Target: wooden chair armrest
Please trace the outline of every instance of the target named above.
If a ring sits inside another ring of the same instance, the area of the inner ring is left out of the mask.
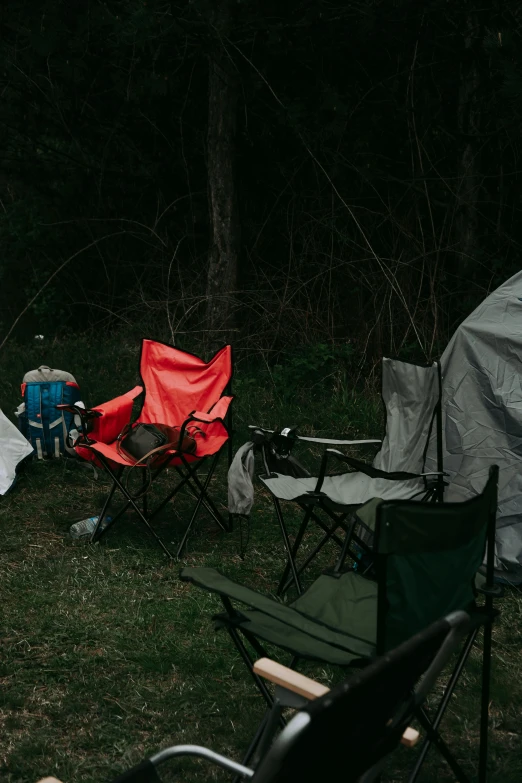
[[[415,746],[420,738],[420,733],[412,727],[407,727],[404,732],[401,739],[401,744],[406,747],[411,748]]]
[[[320,697],[329,692],[328,688],[303,675],[268,658],[262,658],[255,662],[253,669],[256,674],[273,683],[281,686],[289,690],[310,700]]]
[[[329,688],[303,675],[268,658],[262,658],[254,663],[253,670],[255,674],[275,684],[283,687],[309,700],[313,700],[322,696],[329,692]],[[417,743],[420,737],[419,732],[411,727],[407,727],[402,736],[401,740],[401,744],[409,748],[414,747]]]

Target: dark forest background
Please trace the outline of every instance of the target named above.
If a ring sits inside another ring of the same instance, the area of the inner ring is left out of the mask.
[[[163,334],[182,346],[196,338],[209,348],[230,339],[239,355],[261,351],[268,357],[296,345],[346,346],[369,357],[418,351],[429,357],[441,349],[457,323],[493,288],[519,269],[521,243],[522,6],[514,0],[481,3],[463,0],[360,0],[353,2],[314,0],[188,0],[178,3],[161,0],[81,0],[4,0],[0,12],[0,345],[37,334],[58,335],[94,328],[101,332],[138,326],[152,336]]]

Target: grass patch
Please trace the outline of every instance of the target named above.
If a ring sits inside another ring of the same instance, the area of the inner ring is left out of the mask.
[[[107,487],[104,478],[67,461],[30,462],[12,492],[0,501],[0,566],[2,570],[2,611],[0,625],[0,778],[7,783],[33,783],[44,774],[53,774],[69,783],[93,783],[106,780],[164,746],[175,743],[198,743],[240,759],[263,713],[263,706],[226,634],[214,632],[210,618],[220,605],[217,599],[178,580],[179,565],[171,565],[131,514],[120,522],[100,545],[75,545],[67,536],[70,523],[97,511]],[[332,386],[323,396],[298,390],[290,396],[247,368],[235,374],[237,447],[247,437],[246,424],[299,424],[304,433],[378,437],[382,428],[379,400],[375,395],[355,398]],[[510,590],[499,603],[502,614],[494,635],[490,782],[514,783],[521,779],[520,728],[522,689],[519,679],[522,602],[520,593]],[[202,516],[182,564],[216,566],[234,578],[270,594],[276,587],[284,562],[280,533],[269,499],[258,488],[246,558],[239,558],[239,531],[225,535],[217,531],[211,520]],[[86,345],[60,345],[44,361],[75,372],[89,404],[98,403],[133,386],[138,348],[115,341],[104,346],[101,365]],[[451,704],[443,732],[467,770],[474,770],[478,747],[478,691],[480,670],[477,651]],[[2,402],[7,413],[18,403],[17,386],[24,371],[43,362],[29,352],[0,373]],[[188,760],[165,768],[164,780],[224,780],[226,775]],[[168,541],[178,542],[190,503],[182,496],[162,516],[157,525]],[[442,783],[454,778],[433,753],[421,780]],[[385,779],[401,780],[413,754],[401,749]],[[226,498],[224,466],[213,480],[212,494],[224,505]],[[340,678],[340,672],[311,666],[307,670],[327,683]],[[305,449],[305,461],[314,457],[313,449]],[[289,522],[294,532],[299,518],[292,517]],[[324,563],[334,555],[331,549],[324,554]]]

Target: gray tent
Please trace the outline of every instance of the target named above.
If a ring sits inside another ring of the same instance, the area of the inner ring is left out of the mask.
[[[499,575],[514,583],[522,583],[522,272],[519,272],[486,298],[458,328],[441,358],[443,378],[443,424],[444,468],[450,473],[451,481],[444,500],[463,500],[480,492],[486,483],[490,465],[496,464],[500,467],[499,486],[499,505],[497,523],[496,567]],[[434,459],[433,448],[429,456]]]

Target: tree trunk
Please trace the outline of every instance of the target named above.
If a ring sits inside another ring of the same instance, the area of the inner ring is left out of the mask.
[[[208,264],[207,289],[207,322],[211,347],[215,348],[229,341],[234,324],[234,303],[237,286],[240,227],[235,188],[234,168],[236,116],[238,93],[237,78],[226,53],[222,51],[209,59],[209,94],[207,151],[209,212],[211,233]]]
[[[472,49],[479,35],[479,24],[476,14],[468,14],[464,38],[465,53],[460,72],[459,100],[458,111],[458,125],[463,143],[459,164],[459,175],[457,195],[457,211],[456,229],[457,251],[457,267],[463,279],[471,279],[475,276],[478,251],[478,212],[477,207],[480,185],[480,172],[477,158],[480,115],[478,104],[479,73],[475,54]]]

